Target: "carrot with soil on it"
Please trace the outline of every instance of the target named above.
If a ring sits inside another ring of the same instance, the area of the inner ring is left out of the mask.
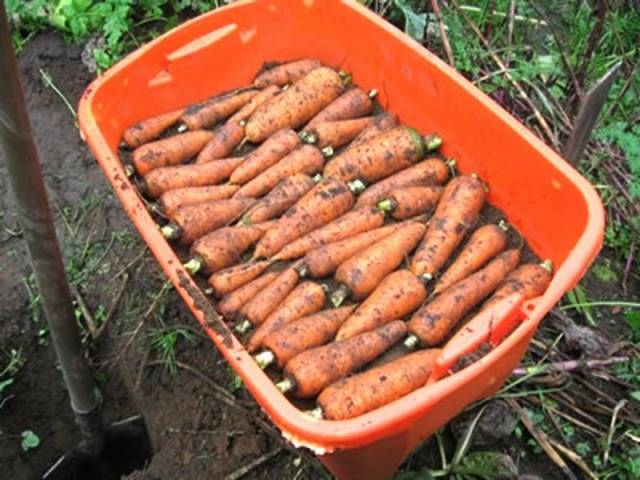
[[[397,268],[416,246],[424,234],[425,228],[424,224],[411,222],[402,226],[389,235],[349,259],[340,265],[336,271],[335,278],[340,285],[331,295],[331,302],[337,307],[349,296],[356,300],[361,300],[370,294],[379,284],[382,279]]]
[[[278,389],[284,393],[292,392],[298,398],[312,398],[329,385],[343,378],[359,368],[369,363],[400,340],[406,333],[406,324],[399,320],[387,324],[375,330],[347,339],[335,342],[300,353],[291,359],[284,368],[284,380],[277,384]]]
[[[509,274],[495,292],[483,305],[483,309],[488,307],[514,293],[522,293],[526,301],[544,294],[551,281],[553,269],[551,260],[546,260],[539,264],[525,264],[520,266]]]
[[[398,118],[396,115],[388,113],[381,113],[383,114],[376,115],[374,124],[364,129],[351,143],[345,150],[345,151],[368,141],[378,135],[398,125]]]
[[[241,333],[245,332],[252,326],[258,326],[263,323],[266,319],[281,303],[297,285],[299,278],[299,274],[295,265],[288,267],[280,273],[275,281],[259,292],[248,302],[240,310],[241,323],[236,326],[236,330]]]
[[[452,264],[447,269],[440,278],[434,287],[432,295],[436,295],[473,273],[483,266],[490,260],[506,248],[507,244],[506,225],[503,221],[497,225],[491,224],[485,225],[477,229],[471,236]]]
[[[402,220],[413,217],[434,208],[438,201],[442,193],[443,188],[439,186],[413,186],[394,190],[383,199],[377,205],[379,209],[389,212],[391,217],[397,220]]]
[[[351,314],[357,305],[351,305],[335,309],[325,310],[301,318],[266,336],[262,343],[265,350],[254,356],[257,365],[264,369],[275,361],[278,368],[283,368],[288,361],[295,356],[309,349],[323,345],[331,341],[339,327]]]
[[[419,344],[428,347],[437,345],[446,337],[462,317],[470,311],[494,291],[510,272],[517,267],[520,259],[520,252],[516,248],[501,253],[481,269],[442,292],[426,305],[413,315],[408,325],[411,335],[406,339],[405,344],[408,348],[412,348]]]
[[[178,121],[184,110],[185,109],[179,109],[143,120],[135,123],[124,132],[123,139],[129,148],[136,148],[158,138],[162,133]]]
[[[422,282],[414,275],[410,271],[402,269],[391,273],[385,277],[375,289],[341,327],[336,336],[336,341],[352,337],[359,334],[373,330],[391,321],[401,318],[417,309],[426,298],[426,289]]]
[[[388,404],[424,386],[428,380],[440,351],[439,349],[430,349],[412,353],[389,363],[363,372],[337,382],[324,389],[317,399],[318,411],[314,411],[314,416],[332,420],[345,420],[359,416]]]
[[[257,75],[253,83],[256,88],[264,88],[272,85],[276,85],[281,87],[296,81],[300,79],[312,71],[322,66],[322,63],[316,59],[303,59],[281,64],[268,69]]]
[[[275,164],[282,158],[290,153],[300,145],[300,139],[294,130],[286,128],[275,133],[264,141],[260,146],[246,156],[243,164],[234,171],[230,178],[230,183],[242,185],[248,182]]]
[[[325,307],[326,297],[325,289],[317,283],[307,281],[301,283],[294,289],[287,296],[282,302],[258,327],[251,336],[246,347],[249,352],[254,352],[263,345],[264,339],[269,335],[279,330],[286,325],[301,318],[319,311]]]
[[[377,92],[374,90],[368,93],[359,88],[355,87],[348,90],[330,103],[310,120],[306,125],[305,130],[318,124],[323,122],[345,120],[352,119],[367,115],[371,112],[373,105],[372,99],[376,96]]]
[[[260,261],[258,262],[249,262],[240,264],[224,269],[213,274],[209,277],[208,281],[213,290],[214,295],[220,297],[232,292],[254,280],[266,270],[273,263],[268,261]]]
[[[435,212],[430,221],[422,243],[418,248],[411,262],[411,270],[426,281],[430,281],[446,262],[463,239],[466,233],[473,225],[477,219],[486,197],[485,187],[481,180],[474,176],[461,176],[455,178],[448,183],[441,196]]]
[[[363,117],[363,118],[344,120],[319,122],[310,127],[306,127],[300,134],[300,138],[307,143],[315,144],[319,148],[323,148],[330,147],[336,149],[348,143],[360,133],[364,129],[371,125],[375,121],[375,117]]]
[[[255,248],[255,258],[266,258],[271,257],[277,253],[286,245],[308,233],[330,222],[349,210],[354,204],[353,194],[345,183],[334,180],[323,180],[308,192],[280,218],[276,225],[265,234]]]
[[[161,195],[158,201],[158,205],[161,212],[165,215],[171,217],[178,208],[189,205],[194,205],[208,201],[225,199],[229,198],[237,191],[239,187],[234,185],[211,185],[209,186],[180,188],[167,191]]]
[[[245,122],[255,111],[259,107],[281,92],[278,86],[273,85],[265,88],[258,93],[247,103],[229,118],[228,121]]]
[[[133,165],[137,173],[141,176],[143,176],[155,169],[168,166],[177,165],[186,161],[200,152],[213,136],[211,132],[199,130],[182,133],[167,138],[144,144],[133,151],[132,158]]]
[[[310,145],[305,145],[295,149],[276,163],[242,186],[235,195],[239,197],[251,197],[256,198],[265,195],[270,191],[282,180],[300,173],[310,175],[314,175],[322,170],[324,163],[324,158],[321,152],[317,148]]]
[[[315,185],[315,181],[309,176],[305,174],[297,174],[290,177],[287,177],[282,180],[265,196],[258,201],[241,219],[241,223],[251,225],[249,224],[259,223],[279,216],[293,205]]]
[[[143,178],[141,190],[152,198],[156,198],[169,191],[190,187],[212,186],[220,183],[229,177],[229,176],[243,161],[243,157],[220,159],[207,164],[197,165],[183,165],[158,168],[146,174]]]
[[[345,151],[330,160],[325,167],[323,174],[326,178],[333,178],[344,181],[359,179],[364,182],[369,183],[375,182],[413,165],[422,159],[426,153],[438,149],[442,142],[440,138],[434,135],[430,135],[424,138],[414,129],[406,126],[399,126],[384,132],[363,143]]]
[[[271,271],[265,273],[246,284],[232,291],[224,296],[217,306],[218,312],[226,319],[230,321],[235,319],[241,308],[245,305],[271,284],[280,276],[281,272],[275,271]]]
[[[450,166],[456,163],[453,161],[446,162],[438,158],[432,157],[424,160],[368,187],[359,197],[356,203],[356,207],[375,205],[393,191],[399,189],[407,187],[417,186],[440,185],[445,183],[449,176]]]
[[[291,128],[296,129],[304,124],[323,108],[340,95],[344,89],[344,82],[338,73],[328,67],[320,67],[310,72],[292,85],[285,91],[259,107],[247,121],[245,131],[248,140],[254,143],[259,143],[277,131],[284,128]]]
[[[241,198],[232,198],[228,199],[217,200],[181,207],[174,214],[171,222],[161,228],[163,236],[170,240],[179,239],[180,244],[187,245],[210,232],[227,225],[240,216],[251,206],[255,203],[255,199]]]
[[[209,128],[218,122],[228,117],[239,110],[258,94],[260,90],[254,89],[245,89],[244,91],[236,92],[212,99],[203,103],[197,104],[187,108],[181,118],[181,122],[190,130]]]
[[[202,164],[226,157],[232,153],[244,138],[244,127],[242,122],[230,120],[214,131],[211,139],[199,153],[196,160],[196,164]]]

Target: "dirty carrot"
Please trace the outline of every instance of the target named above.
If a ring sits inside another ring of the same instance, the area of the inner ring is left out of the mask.
[[[385,214],[382,210],[372,207],[366,207],[361,209],[352,210],[348,212],[329,223],[293,241],[280,250],[273,258],[275,260],[288,260],[302,256],[313,249],[326,244],[342,240],[353,236],[382,226],[384,222]]]
[[[337,381],[370,362],[396,343],[406,332],[406,324],[402,321],[395,321],[387,324],[374,331],[365,333],[351,338],[335,342],[308,350],[293,357],[286,365],[284,369],[284,380],[276,385],[284,393],[291,392],[298,398],[309,398],[316,395],[329,385]]]
[[[228,224],[243,214],[256,200],[245,198],[229,198],[231,199],[216,200],[194,205],[190,205],[179,208],[173,216],[172,222],[164,226],[161,230],[166,239],[178,239],[182,245],[188,245],[204,235]]]
[[[259,93],[259,90],[251,89],[218,97],[210,100],[187,108],[181,118],[181,122],[190,130],[208,128],[233,114],[246,104]]]
[[[298,80],[313,70],[322,66],[321,61],[314,59],[303,59],[278,65],[268,69],[257,75],[253,83],[256,88],[264,88],[271,85],[283,86]]]
[[[330,420],[344,420],[359,416],[388,404],[412,392],[425,385],[433,369],[437,357],[440,353],[440,349],[430,349],[412,353],[389,363],[363,372],[337,382],[324,389],[317,399],[323,418]]]
[[[471,236],[463,248],[454,261],[443,274],[434,287],[433,294],[435,295],[443,291],[457,282],[473,273],[483,266],[496,255],[506,248],[507,243],[506,228],[503,223],[499,225],[489,224],[477,229]]]
[[[374,137],[398,125],[398,119],[396,115],[388,113],[376,115],[374,124],[364,129],[352,142],[345,150],[348,150],[355,146],[359,145],[368,141]]]
[[[295,83],[288,89],[259,107],[247,121],[245,130],[247,138],[254,143],[259,143],[280,129],[289,127],[294,129],[303,125],[318,112],[341,94],[344,89],[344,82],[338,73],[328,67],[320,67],[310,72]]]
[[[404,343],[408,347],[412,347],[419,343],[424,346],[434,346],[443,340],[461,318],[495,290],[505,278],[518,264],[520,257],[520,252],[516,248],[501,253],[484,267],[473,274],[455,284],[437,296],[430,302],[413,315],[409,323],[409,330],[411,334]]]
[[[353,236],[337,242],[327,244],[319,247],[307,253],[303,260],[303,267],[304,272],[312,277],[318,278],[326,276],[332,273],[344,262],[356,254],[397,230],[400,224],[393,224],[385,226]]]
[[[276,309],[295,287],[299,279],[299,274],[295,266],[290,266],[281,272],[275,281],[259,292],[247,303],[240,309],[240,314],[243,321],[238,327],[238,331],[245,332],[251,325],[258,326],[263,323],[270,314]]]
[[[279,93],[281,89],[277,86],[273,85],[265,88],[258,93],[246,104],[230,117],[228,121],[245,122],[253,113],[257,108],[268,101]]]
[[[234,158],[220,159],[210,163],[201,165],[184,165],[158,168],[146,174],[143,178],[143,191],[152,198],[157,198],[167,191],[190,187],[209,186],[218,184],[227,178],[243,161],[242,157]]]
[[[241,187],[235,195],[241,197],[259,197],[269,192],[282,180],[288,177],[301,173],[312,175],[321,171],[324,163],[324,158],[321,152],[317,148],[310,145],[304,145],[294,150],[279,161]]]
[[[336,336],[336,340],[340,340],[373,330],[393,320],[401,318],[417,309],[426,298],[426,289],[422,282],[410,271],[402,269],[391,273],[385,277],[375,289],[358,308],[354,313],[342,326]]]
[[[190,248],[191,259],[185,264],[185,268],[193,275],[202,269],[209,273],[213,273],[233,265],[239,260],[242,254],[255,244],[270,226],[267,222],[249,226],[242,225],[220,228],[197,239]]]
[[[177,209],[183,206],[192,205],[208,201],[225,199],[230,197],[237,191],[239,187],[234,185],[211,185],[209,186],[180,188],[167,191],[160,196],[158,203],[162,212],[166,215],[170,217],[174,214]]]
[[[334,100],[312,118],[307,124],[305,128],[311,127],[323,122],[353,119],[369,114],[373,108],[373,104],[371,98],[375,96],[375,90],[369,94],[357,87],[350,89]]]
[[[364,143],[347,150],[330,160],[325,167],[323,175],[327,178],[334,178],[344,181],[359,179],[368,183],[377,181],[412,165],[421,160],[427,152],[437,149],[441,143],[440,138],[432,135],[424,139],[415,129],[405,126],[400,126],[386,131]]]
[[[312,348],[324,345],[332,339],[342,323],[350,316],[357,305],[352,305],[335,309],[325,310],[301,318],[266,336],[262,343],[265,350],[254,357],[260,367],[265,368],[275,361],[278,368],[283,368],[288,361],[296,355]]]
[[[441,195],[443,189],[439,186],[413,186],[394,190],[383,199],[377,205],[379,209],[390,212],[391,217],[397,220],[403,220],[417,215],[432,209],[436,204]]]
[[[251,262],[239,264],[214,273],[209,277],[208,281],[213,290],[215,296],[220,297],[236,290],[252,281],[265,271],[272,263],[264,260],[259,262]]]
[[[136,148],[157,138],[166,130],[178,121],[184,110],[181,109],[166,113],[135,123],[124,132],[123,139],[130,148]]]
[[[483,304],[483,309],[488,307],[514,293],[522,293],[526,301],[539,296],[545,292],[551,281],[552,277],[552,264],[550,259],[540,264],[526,264],[522,265],[509,274],[493,295]]]
[[[354,203],[353,195],[348,186],[342,182],[334,180],[323,180],[308,192],[282,216],[273,228],[266,232],[256,247],[255,252],[255,258],[271,257],[277,253],[286,245],[308,233],[332,221],[350,209]]]
[[[305,129],[300,135],[305,142],[314,144],[319,148],[331,147],[336,149],[348,143],[360,133],[365,128],[369,126],[375,121],[375,117],[363,117],[363,118],[344,120],[319,122],[310,127],[305,127]]]
[[[244,127],[241,122],[237,121],[229,120],[222,126],[214,131],[211,139],[204,147],[197,156],[196,163],[201,164],[210,162],[214,160],[223,158],[231,154],[241,142],[244,137]]]
[[[283,157],[291,152],[300,144],[300,140],[297,134],[293,130],[286,128],[275,133],[267,139],[257,149],[246,155],[244,163],[234,171],[230,178],[230,183],[242,185],[246,183],[276,163]]]
[[[209,141],[213,135],[211,132],[200,130],[187,132],[145,144],[137,148],[133,151],[132,158],[135,169],[140,176],[143,176],[156,168],[179,164],[196,155]]]
[[[336,271],[335,278],[342,285],[331,294],[332,303],[337,307],[350,295],[356,300],[361,300],[371,293],[385,276],[395,270],[416,246],[424,234],[425,228],[424,224],[411,222],[403,225],[389,235],[342,263]]]
[[[280,306],[271,313],[252,335],[247,344],[247,350],[252,353],[262,346],[265,338],[269,335],[279,330],[286,325],[308,315],[319,311],[324,307],[326,300],[326,294],[324,288],[316,283],[307,281],[300,284],[285,298]]]
[[[473,176],[461,176],[455,178],[448,183],[443,192],[435,212],[431,219],[426,233],[411,262],[411,270],[417,275],[422,277],[426,280],[430,280],[446,262],[464,237],[465,233],[471,228],[477,219],[486,197],[485,187],[479,179]]]
[[[234,320],[242,307],[272,283],[280,276],[281,272],[274,271],[265,273],[257,278],[225,295],[217,305],[218,311],[226,320]]]
[[[369,205],[375,205],[391,192],[404,187],[416,186],[439,185],[444,183],[447,179],[449,175],[449,167],[447,163],[437,158],[428,158],[383,180],[373,184],[360,195],[356,204],[357,207]]]
[[[246,224],[250,224],[262,222],[276,217],[280,215],[293,205],[315,185],[314,179],[305,174],[297,174],[292,176],[284,178],[265,196],[260,199],[242,218],[241,223]]]

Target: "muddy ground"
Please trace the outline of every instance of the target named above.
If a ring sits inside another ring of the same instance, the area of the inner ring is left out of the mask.
[[[42,72],[50,75],[58,89],[74,106],[92,76],[81,62],[81,47],[65,45],[57,35],[45,32],[34,39],[20,56],[20,71],[52,206],[71,279],[98,323],[108,318],[107,326],[97,340],[90,340],[86,331],[87,353],[103,395],[103,408],[107,424],[139,412],[145,416],[157,452],[146,470],[130,476],[136,479],[175,478],[189,479],[222,478],[262,456],[272,456],[242,478],[321,478],[324,472],[304,454],[285,449],[274,431],[268,432],[254,420],[259,410],[212,345],[199,331],[196,323],[172,289],[163,287],[164,280],[148,251],[137,236],[78,133],[73,116],[59,95],[43,83]],[[0,408],[0,478],[15,479],[39,478],[54,461],[79,440],[38,304],[28,287],[31,270],[13,211],[13,201],[6,177],[4,163],[0,162],[0,344],[3,356],[11,349],[19,350],[24,361],[8,391],[10,396]],[[546,479],[562,478],[561,473],[542,455],[519,456],[518,450],[526,448],[507,437],[495,439],[489,448],[501,449],[518,458],[520,474],[531,473]],[[155,341],[174,327],[180,327],[184,337],[177,344],[175,373],[168,370]],[[431,440],[409,460],[405,467],[416,471],[437,461]],[[41,442],[37,448],[24,452],[19,443],[24,430],[34,430]],[[220,401],[220,388],[227,390],[231,402]],[[626,334],[615,331],[616,338]],[[637,283],[630,288],[637,292]]]

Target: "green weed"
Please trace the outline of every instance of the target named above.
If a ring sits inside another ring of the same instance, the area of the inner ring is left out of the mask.
[[[175,375],[177,371],[176,362],[176,352],[178,344],[183,340],[193,344],[195,338],[194,334],[185,328],[179,327],[169,327],[167,328],[151,329],[149,333],[151,340],[151,349],[158,352],[166,370],[171,374]]]

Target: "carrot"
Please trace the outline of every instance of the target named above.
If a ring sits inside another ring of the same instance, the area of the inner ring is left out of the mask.
[[[286,365],[284,369],[284,380],[276,385],[284,393],[291,391],[298,398],[309,398],[316,395],[329,385],[370,362],[383,352],[395,344],[406,332],[405,322],[400,321],[394,321],[383,326],[376,330],[347,339],[335,342],[303,352],[293,357]]]
[[[494,291],[511,270],[517,266],[520,258],[520,252],[516,248],[501,253],[484,267],[473,274],[455,284],[437,296],[430,302],[413,315],[409,323],[409,330],[411,334],[404,343],[409,347],[413,347],[418,342],[424,346],[434,346],[443,340],[461,318]]]
[[[329,161],[324,169],[324,176],[328,178],[334,178],[344,181],[359,179],[368,183],[377,181],[414,164],[422,159],[427,151],[435,150],[442,143],[438,137],[432,136],[426,141],[415,129],[404,126],[400,126],[386,131],[364,143],[341,153]]]
[[[336,271],[335,278],[341,284],[339,288],[335,290],[331,296],[332,303],[336,306],[340,305],[349,294],[356,300],[361,300],[371,293],[385,276],[395,270],[416,246],[424,234],[425,228],[424,224],[411,222],[402,226],[386,237],[350,258],[340,265]]]
[[[403,220],[432,209],[436,204],[441,195],[443,189],[439,186],[413,186],[394,190],[388,194],[386,198],[376,204],[380,210],[391,212],[391,217],[397,220]]]
[[[316,400],[324,418],[331,420],[343,420],[353,418],[386,405],[412,392],[425,385],[434,367],[435,361],[440,351],[439,349],[430,349],[412,353],[387,364],[374,368],[337,382],[325,388]]]
[[[263,345],[264,339],[269,335],[279,330],[284,326],[303,317],[319,311],[324,307],[326,299],[326,294],[324,289],[319,284],[312,282],[304,282],[299,285],[287,296],[279,307],[275,309],[255,331],[247,344],[247,351],[253,352]]]
[[[249,226],[244,225],[220,228],[197,239],[190,248],[191,259],[185,265],[185,267],[192,275],[204,268],[209,273],[213,273],[235,264],[240,258],[243,253],[259,240],[259,239],[270,226],[268,222]]]
[[[499,253],[506,248],[507,243],[506,228],[501,225],[488,224],[481,227],[473,233],[464,247],[455,260],[444,273],[436,284],[433,291],[433,295],[439,294],[454,284],[478,270]]]
[[[257,295],[271,284],[280,276],[281,272],[273,271],[265,273],[243,286],[225,295],[217,305],[219,313],[227,320],[233,320],[243,306],[256,297]]]
[[[164,226],[161,230],[165,238],[172,240],[179,239],[181,244],[188,245],[204,235],[228,224],[241,215],[256,201],[252,199],[242,198],[236,198],[210,201],[195,205],[190,205],[179,208],[173,216],[172,222]]]
[[[310,145],[304,145],[294,150],[283,158],[278,162],[245,184],[236,192],[235,196],[244,197],[259,197],[269,192],[282,180],[288,177],[301,173],[312,175],[321,171],[324,163],[324,158],[321,152],[316,148]]]
[[[237,329],[242,332],[246,331],[251,325],[258,326],[263,323],[266,319],[280,304],[295,287],[299,279],[299,274],[295,267],[290,266],[281,272],[275,281],[259,292],[248,302],[242,308],[240,312],[243,322],[239,325]]]
[[[255,258],[270,257],[279,252],[284,246],[309,232],[330,222],[350,209],[354,202],[353,195],[345,183],[334,180],[323,180],[308,192],[280,218],[276,225],[264,235],[256,247],[255,252]]]
[[[461,176],[455,178],[445,187],[435,212],[431,219],[422,243],[417,250],[411,262],[411,269],[415,275],[421,276],[426,280],[430,280],[446,262],[455,249],[463,239],[465,234],[474,224],[484,203],[486,194],[483,183],[477,178],[473,176]]]
[[[283,368],[288,361],[298,354],[315,347],[325,344],[331,340],[340,326],[355,309],[356,304],[335,309],[321,311],[299,319],[266,336],[262,343],[265,350],[254,357],[259,366],[263,369],[275,361],[279,368]]]
[[[189,187],[211,186],[220,183],[230,175],[243,161],[242,157],[217,160],[203,165],[184,165],[158,168],[146,174],[143,178],[143,185],[142,189],[152,198],[156,198],[169,191]]]
[[[303,261],[303,265],[304,277],[307,273],[311,276],[317,278],[326,276],[332,273],[344,262],[359,252],[392,233],[399,228],[400,224],[392,224],[358,234],[340,241],[327,244],[319,247],[307,253]]]
[[[371,205],[375,205],[393,191],[401,188],[413,186],[422,186],[444,184],[449,175],[449,169],[447,163],[437,158],[428,158],[413,166],[403,170],[387,178],[372,185],[368,188],[360,195],[356,204],[357,207]]]
[[[328,67],[320,67],[312,71],[294,83],[291,87],[258,108],[247,121],[245,130],[247,138],[254,143],[259,143],[277,131],[283,128],[296,128],[304,124],[323,108],[342,93],[344,89],[344,82],[338,73]]]
[[[177,209],[183,206],[192,205],[208,201],[225,199],[231,197],[239,187],[232,185],[210,185],[212,186],[192,187],[186,187],[167,191],[160,196],[158,203],[163,213],[170,217],[174,214]]]
[[[256,149],[247,155],[243,164],[234,171],[230,178],[231,183],[242,185],[246,183],[276,163],[283,157],[291,152],[300,144],[300,140],[297,134],[293,130],[286,128],[275,133]]]
[[[184,110],[181,109],[166,113],[135,123],[124,132],[123,139],[130,148],[136,148],[157,138],[166,130],[178,121]]]
[[[244,137],[244,127],[241,122],[229,120],[222,126],[214,131],[211,139],[200,152],[196,160],[197,164],[207,163],[227,156],[231,154],[241,142]]]
[[[385,214],[382,210],[371,207],[366,207],[362,209],[352,210],[348,212],[327,224],[318,228],[290,243],[280,250],[273,258],[275,260],[288,260],[302,256],[311,250],[326,244],[342,240],[363,232],[371,230],[382,226],[384,222]]]
[[[524,264],[509,274],[493,295],[483,304],[483,309],[488,307],[507,297],[513,293],[522,293],[526,301],[539,296],[545,292],[551,281],[552,277],[552,265],[549,259],[541,264]]]
[[[305,128],[311,127],[323,122],[353,119],[369,114],[373,108],[373,104],[371,100],[375,95],[375,90],[368,94],[358,87],[350,89],[331,102],[308,122]]]
[[[241,223],[246,224],[250,224],[262,222],[271,219],[280,215],[295,203],[313,187],[315,183],[313,179],[305,174],[297,174],[290,177],[287,177],[282,180],[265,196],[258,201],[242,218]]]
[[[393,320],[401,318],[417,309],[426,298],[426,289],[422,282],[409,271],[403,269],[391,273],[385,277],[375,289],[358,308],[354,313],[342,326],[336,336],[336,341],[352,337],[361,333],[373,330]]]
[[[384,113],[375,116],[375,120],[374,124],[364,129],[351,143],[345,150],[348,150],[356,146],[366,142],[378,135],[398,125],[398,118],[396,115],[388,113]]]
[[[371,125],[374,121],[376,117],[363,117],[363,118],[343,120],[318,122],[311,127],[307,126],[300,135],[305,142],[314,144],[319,148],[331,147],[332,148],[338,148],[348,143],[360,133],[365,128]]]
[[[280,88],[274,84],[265,88],[258,93],[247,103],[230,117],[228,121],[245,122],[255,111],[259,107],[280,93]]]
[[[237,92],[233,92],[187,108],[182,116],[181,121],[188,129],[193,130],[211,127],[219,121],[228,117],[237,111],[258,94],[260,90],[252,89]]]
[[[295,61],[281,64],[268,69],[256,76],[253,85],[258,88],[263,88],[272,85],[283,86],[298,80],[306,75],[310,72],[322,66],[321,61],[314,59],[303,59]]]
[[[140,176],[143,176],[156,168],[179,164],[194,156],[206,145],[213,135],[211,132],[200,130],[187,132],[145,144],[137,148],[133,151],[132,158],[135,169]]]
[[[259,262],[252,262],[239,264],[214,273],[209,277],[208,281],[216,296],[222,296],[234,291],[252,281],[265,271],[272,262],[264,261]]]

